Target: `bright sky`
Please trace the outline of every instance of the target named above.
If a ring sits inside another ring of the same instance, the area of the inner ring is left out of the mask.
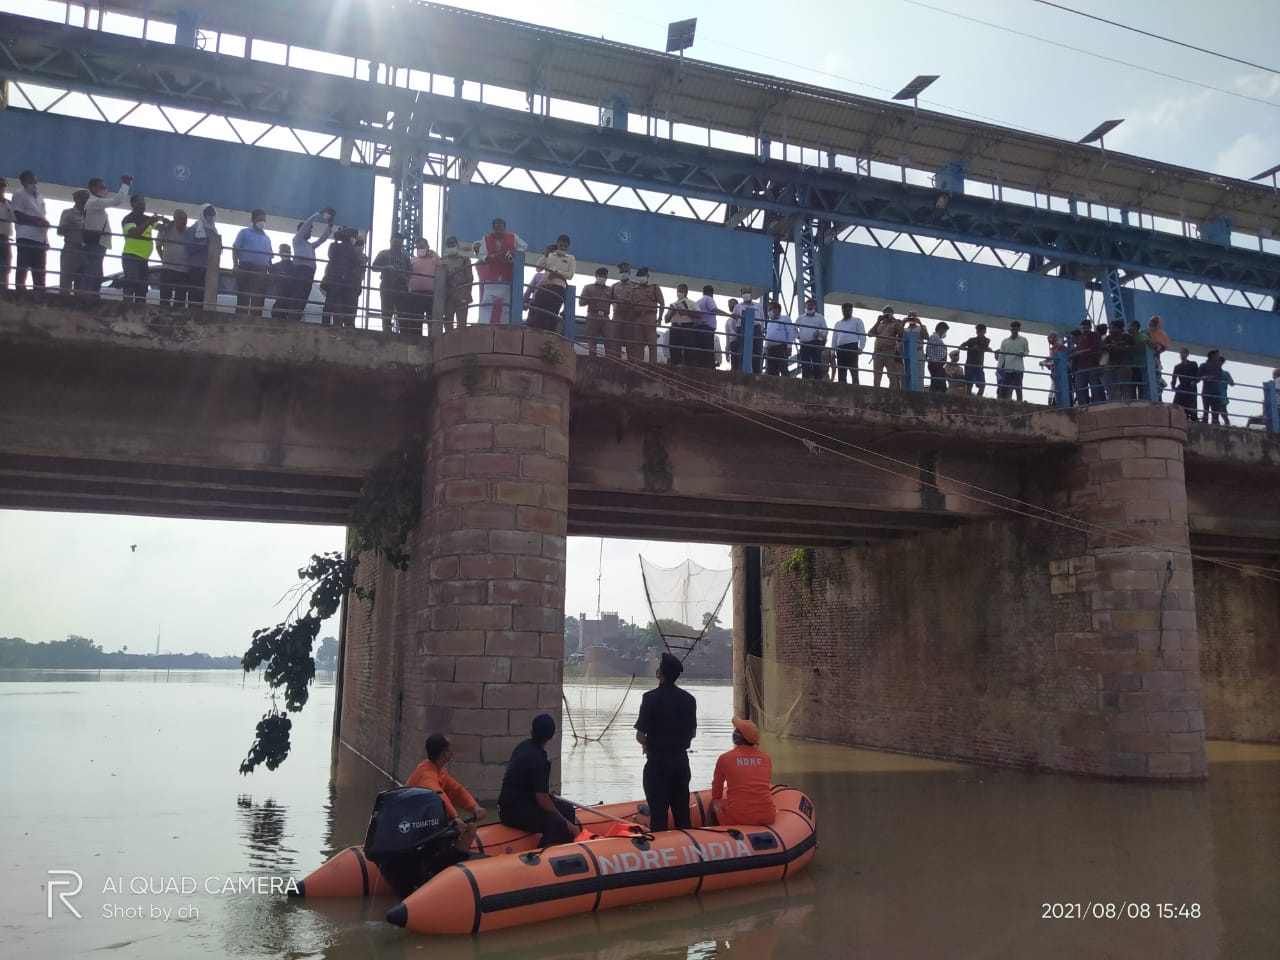
[[[654,0],[642,5],[611,0],[560,0],[551,25],[661,50],[668,21],[698,16],[697,41],[688,56],[886,99],[919,73],[941,74],[919,105],[1075,141],[1103,120],[1122,117],[1126,121],[1106,139],[1107,148],[1246,179],[1280,162],[1280,56],[1273,51],[1280,13],[1272,0],[1237,0],[1208,8],[1201,0],[1102,3],[1097,0],[1066,0],[1064,5],[1227,55],[1252,66],[1138,35],[1032,0],[991,0],[964,4],[918,0],[816,0],[794,11],[765,0]],[[73,632],[93,637],[107,648],[153,649],[157,632],[166,651],[243,652],[253,629],[274,623],[287,609],[274,605],[296,580],[296,570],[312,552],[340,549],[344,535],[336,529],[12,512],[0,512],[0,634],[52,641]],[[618,610],[626,618],[648,620],[639,583],[638,552],[667,565],[691,557],[709,567],[728,566],[727,548],[605,541],[570,540],[566,613]],[[540,9],[494,1],[457,4],[503,16]],[[1270,372],[1237,364],[1231,368],[1240,383],[1258,383]],[[374,237],[387,233],[387,191],[382,188]],[[0,0],[0,11],[25,12],[43,0]],[[970,333],[956,324],[948,337],[954,344]]]

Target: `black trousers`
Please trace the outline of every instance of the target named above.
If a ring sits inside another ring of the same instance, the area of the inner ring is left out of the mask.
[[[710,369],[716,369],[715,349],[716,351],[715,333],[713,329],[700,325],[695,325],[692,329],[692,352],[686,354],[686,361],[688,365]]]
[[[674,324],[669,328],[668,337],[669,363],[673,366],[695,366],[694,349],[696,340],[693,327],[688,324]]]
[[[799,361],[802,379],[826,379],[826,369],[823,363],[824,343],[812,341],[800,343],[799,350]]]
[[[731,369],[735,371],[741,371],[745,344],[745,337],[729,337],[728,346],[731,358]],[[764,344],[762,335],[756,331],[752,343],[752,369],[754,373],[759,374],[763,371],[764,357]]]
[[[854,343],[841,346],[835,348],[837,364],[836,376],[837,382],[843,383],[847,372],[852,385],[859,385],[859,368],[860,348]]]
[[[646,802],[650,812],[650,829],[655,832],[668,829],[669,818],[675,829],[689,829],[691,825],[689,805],[689,786],[691,777],[687,753],[681,751],[677,756],[648,756],[643,773],[643,784]]]
[[[538,285],[533,294],[525,324],[532,328],[556,333],[561,328],[560,315],[565,305],[565,288],[543,284]]]
[[[533,833],[541,833],[541,846],[547,846],[572,842],[574,837],[559,817],[535,805],[512,809],[500,808],[500,822],[511,827]],[[553,802],[562,817],[572,823],[576,823],[575,808],[561,798],[553,797]]]
[[[766,347],[767,375],[788,376],[788,366],[791,350],[788,344],[776,344]]]
[[[945,364],[937,362],[928,362],[927,365],[929,373],[931,377],[930,390],[938,392],[947,392],[947,380],[945,370]]]
[[[47,244],[34,240],[21,238],[16,241],[17,249],[15,276],[15,289],[21,290],[25,289],[26,279],[29,272],[33,291],[44,291],[46,284],[46,268]]]

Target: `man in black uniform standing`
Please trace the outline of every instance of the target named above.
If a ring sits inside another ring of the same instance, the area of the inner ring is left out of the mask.
[[[644,694],[635,726],[637,740],[644,748],[647,758],[643,775],[644,792],[650,813],[650,829],[655,832],[668,829],[668,810],[676,829],[690,828],[689,795],[690,771],[687,751],[696,732],[696,699],[675,685],[683,670],[683,663],[669,652],[663,652],[657,672],[659,687]]]
[[[540,714],[532,721],[530,738],[517,745],[509,760],[504,774],[498,801],[500,822],[510,827],[542,834],[542,846],[572,842],[579,830],[572,805],[552,795],[549,786],[551,762],[544,747],[556,731],[555,720],[548,714]]]

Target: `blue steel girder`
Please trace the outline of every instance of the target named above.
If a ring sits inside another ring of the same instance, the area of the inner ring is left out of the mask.
[[[424,169],[429,159],[425,145],[425,131],[420,129],[424,124],[417,111],[416,97],[414,108],[396,117],[392,126],[408,137],[409,142],[398,144],[392,151],[392,168],[395,190],[392,231],[411,241],[423,236],[423,197]]]
[[[1123,296],[1123,287],[1118,272],[1114,269],[1105,269],[1101,278],[1102,283],[1105,314],[1108,323],[1119,323],[1127,329],[1127,319]]]
[[[297,128],[339,138],[369,140],[389,146],[407,138],[389,125],[392,118],[412,111],[414,91],[210,52],[46,22],[10,14],[0,14],[0,78],[91,95],[98,95],[272,125],[288,129]]]
[[[940,209],[935,189],[831,170],[822,170],[776,161],[761,161],[743,154],[588,127],[581,124],[438,97],[433,149],[472,157],[479,161],[622,184],[645,190],[664,190],[725,204],[728,225],[741,222],[744,210],[765,210],[767,228],[774,217],[804,216],[844,224],[849,223],[1020,252],[1085,269],[1090,277],[1098,278],[1108,265],[1138,275],[1149,273],[1223,285],[1273,296],[1280,290],[1280,256],[1220,246],[1193,239],[977,197],[959,196]]]
[[[796,308],[798,312],[810,297],[819,303],[823,302],[825,291],[822,280],[821,259],[821,238],[824,232],[825,225],[810,218],[796,218],[794,226],[793,247],[796,259]]]
[[[1101,278],[1106,268],[1219,285],[1274,297],[1280,289],[1280,256],[978,197],[956,196],[939,209],[936,190],[827,168],[819,169],[478,103],[214,53],[0,14],[0,77],[311,131],[393,147],[406,147],[459,161],[429,164],[441,180],[460,167],[484,162],[674,194],[727,205],[726,220],[741,222],[740,210],[763,211],[767,217],[797,217],[870,227],[1020,252],[1054,262],[1078,278]],[[402,130],[393,119],[414,112],[431,123],[429,136]]]

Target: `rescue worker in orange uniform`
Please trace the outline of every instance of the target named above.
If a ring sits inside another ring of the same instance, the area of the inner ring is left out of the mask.
[[[434,733],[424,742],[427,758],[418,765],[403,786],[430,789],[441,795],[448,816],[460,834],[454,846],[461,851],[468,851],[472,845],[477,831],[476,823],[484,819],[487,812],[462,785],[443,769],[453,756],[450,740],[444,734]],[[473,816],[472,822],[468,823],[462,820],[459,810]]]
[[[735,717],[732,721],[734,729],[732,736],[734,747],[717,758],[712,781],[712,809],[720,825],[771,825],[776,817],[776,808],[771,795],[772,766],[770,757],[758,747],[759,731],[755,722]]]

